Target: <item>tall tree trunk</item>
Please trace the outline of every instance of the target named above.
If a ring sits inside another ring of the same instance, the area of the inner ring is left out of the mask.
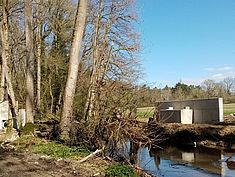
[[[0,89],[0,102],[3,102],[4,101],[5,89],[5,73],[3,65],[1,65],[1,74]],[[2,35],[2,32],[1,33]]]
[[[69,140],[70,125],[73,112],[73,102],[75,93],[78,74],[79,62],[80,64],[81,59],[80,52],[83,35],[85,26],[88,1],[89,0],[80,0],[78,4],[76,18],[73,36],[72,44],[70,52],[70,57],[68,74],[66,82],[66,85],[63,97],[63,104],[61,118],[60,126],[61,132],[61,137],[59,137],[63,140]]]
[[[40,17],[41,19],[41,7],[42,3],[41,0],[38,0],[36,1],[37,5],[37,23],[36,36],[37,52],[37,93],[36,91],[37,95],[37,106],[38,110],[40,107],[41,97],[41,93],[40,95],[41,91],[41,46],[42,40],[41,42],[42,34],[42,25]]]
[[[93,61],[92,72],[90,78],[90,86],[88,92],[88,98],[86,103],[85,112],[85,120],[88,121],[92,118],[93,119],[92,121],[96,120],[99,116],[100,110],[100,95],[104,79],[104,75],[105,75],[110,61],[110,57],[112,50],[112,48],[108,49],[107,43],[107,36],[111,26],[110,21],[112,17],[112,7],[110,10],[109,18],[105,24],[105,26],[101,24],[102,18],[103,5],[103,1],[101,0],[100,0],[99,9],[97,17],[97,21],[95,25],[95,33],[93,41]],[[101,36],[100,31],[104,30],[104,32]]]
[[[90,77],[90,87],[89,85],[87,100],[85,106],[84,117],[86,121],[95,115],[94,114],[95,105],[93,101],[95,100],[97,93],[96,94],[95,83],[96,81],[98,76],[97,75],[97,71],[98,67],[97,66],[99,63],[99,50],[98,46],[99,40],[99,34],[101,18],[101,14],[103,6],[103,0],[100,0],[99,3],[98,15],[97,15],[95,27],[95,32],[93,38],[93,51],[92,49],[93,58],[92,71]]]
[[[8,62],[10,62],[10,56],[9,37],[8,39],[9,34],[8,25],[9,27],[8,20],[7,10],[8,8],[8,2],[7,0],[3,0],[2,3],[2,22],[0,28],[0,34],[2,42],[2,73],[6,79],[2,78],[6,84],[9,101],[12,115],[13,120],[14,118],[14,123],[17,124],[17,113],[18,115],[17,107],[17,103],[15,99],[15,95],[13,89],[11,78],[11,74],[9,69],[8,66]],[[8,121],[8,127],[11,128],[12,128],[12,121],[10,118]]]
[[[33,43],[33,37],[32,24],[33,20],[32,11],[32,1],[30,0],[25,0],[25,5],[24,9],[25,17],[25,24],[26,44],[26,51],[27,49],[26,57],[26,122],[29,123],[34,123],[34,80],[33,76],[34,66],[34,62]]]

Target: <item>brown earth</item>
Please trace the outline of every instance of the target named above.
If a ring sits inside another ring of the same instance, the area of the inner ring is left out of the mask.
[[[0,177],[75,177],[73,176],[80,177],[103,176],[102,173],[104,169],[110,162],[108,162],[99,157],[94,157],[86,162],[81,164],[74,160],[66,159],[58,159],[46,156],[30,153],[32,152],[21,152],[15,151],[12,145],[5,146],[1,145],[0,152]]]
[[[160,140],[161,144],[182,145],[189,145],[193,146],[197,144],[198,145],[216,148],[225,149],[235,149],[235,116],[228,116],[230,117],[225,117],[225,121],[217,124],[191,124],[169,123],[152,123],[148,124],[147,129],[151,134],[151,138],[157,137],[162,139]]]

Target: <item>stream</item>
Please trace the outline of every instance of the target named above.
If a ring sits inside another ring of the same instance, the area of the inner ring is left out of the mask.
[[[230,169],[225,161],[227,158],[232,157],[232,160],[235,161],[235,152],[227,152],[216,149],[213,149],[201,147],[189,147],[185,148],[169,147],[165,147],[160,150],[151,150],[147,147],[142,147],[135,151],[134,159],[135,163],[147,172],[154,175],[158,177],[220,177],[218,176],[225,177],[235,177],[235,169]],[[129,153],[133,147],[131,149],[130,143],[127,143],[126,149]]]

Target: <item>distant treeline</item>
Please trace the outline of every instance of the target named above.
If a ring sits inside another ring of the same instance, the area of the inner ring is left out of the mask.
[[[231,78],[229,77],[220,82],[217,82],[213,80],[206,80],[200,85],[188,85],[184,83],[180,82],[178,82],[175,86],[171,87],[167,86],[167,85],[163,88],[156,88],[158,87],[151,88],[151,87],[147,85],[143,85],[138,87],[136,92],[137,94],[137,103],[138,107],[144,107],[153,106],[157,101],[178,100],[191,99],[208,98],[217,97],[221,97],[224,99],[224,103],[234,103],[235,101],[235,94],[234,90],[235,86],[235,78]]]

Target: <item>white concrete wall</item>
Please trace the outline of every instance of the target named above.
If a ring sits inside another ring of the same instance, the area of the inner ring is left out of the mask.
[[[8,119],[12,119],[13,127],[14,128],[18,129],[19,127],[19,123],[17,121],[19,120],[16,120],[16,117],[12,117],[12,115],[11,111],[9,107],[9,101],[4,101],[0,103],[0,129],[3,129],[7,127],[4,127],[4,122],[8,120]],[[20,113],[21,118],[23,116],[25,120],[25,110],[23,114],[22,110]]]
[[[169,107],[173,107],[174,110],[180,110],[184,108],[185,107],[191,107],[189,108],[193,110],[193,123],[211,123],[222,122],[223,120],[223,99],[221,98],[214,98],[210,99],[201,99],[195,100],[175,101],[171,101],[158,103],[156,104],[156,108],[160,111],[168,109]],[[176,117],[174,122],[178,122],[178,117]]]
[[[0,129],[6,128],[4,126],[4,122],[8,120],[9,114],[9,102],[7,101],[3,101],[5,102],[1,102],[0,105]]]
[[[182,109],[181,112],[181,123],[184,124],[192,124],[193,122],[193,110],[191,109]]]

